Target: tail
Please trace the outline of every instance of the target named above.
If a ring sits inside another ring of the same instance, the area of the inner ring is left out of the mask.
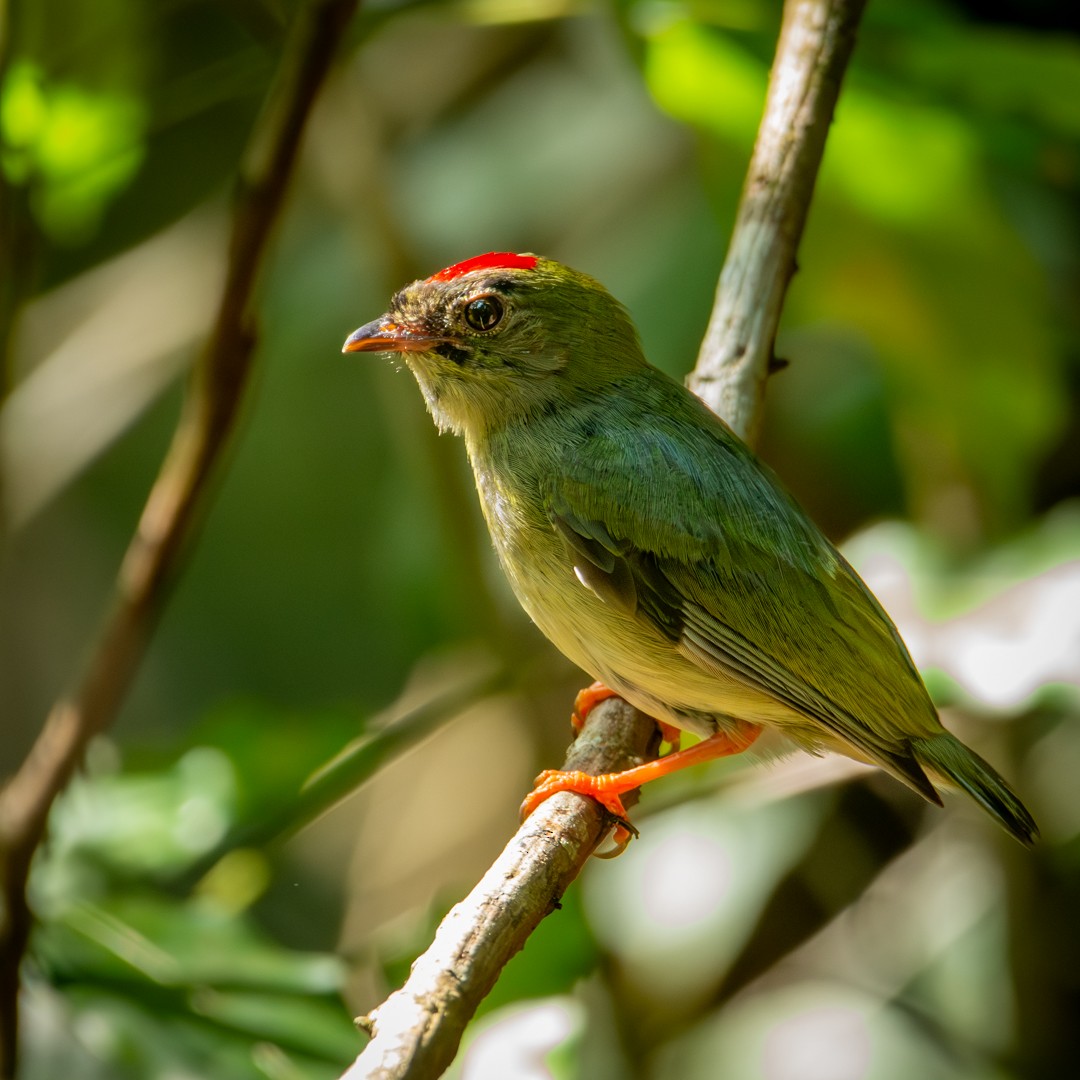
[[[1034,819],[1018,797],[991,766],[947,731],[929,737],[911,739],[911,748],[918,761],[927,768],[934,778],[963,789],[1021,843],[1031,846],[1040,833]]]

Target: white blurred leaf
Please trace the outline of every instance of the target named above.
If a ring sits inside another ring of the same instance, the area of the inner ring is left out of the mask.
[[[224,266],[222,224],[218,214],[199,211],[146,242],[35,301],[25,313],[16,354],[16,367],[30,372],[18,383],[0,412],[0,467],[5,478],[6,518],[15,529],[23,525],[95,459],[115,439],[154,401],[188,361],[192,345],[207,331],[221,283]]]

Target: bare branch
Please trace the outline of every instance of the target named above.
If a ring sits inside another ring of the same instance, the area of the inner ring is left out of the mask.
[[[707,335],[690,386],[742,435],[752,439],[758,427],[777,326],[839,88],[865,0],[788,0],[765,110]],[[564,793],[547,800],[523,826],[472,893],[446,917],[428,951],[415,962],[409,981],[366,1019],[374,1038],[342,1080],[435,1078],[451,1063],[466,1024],[502,969],[577,874],[604,831],[603,812],[588,798]],[[596,773],[621,771],[649,745],[656,752],[655,726],[649,717],[616,698],[595,707],[568,755],[564,768]]]
[[[546,915],[557,908],[561,896],[579,872],[608,828],[607,814],[594,800],[562,792],[545,801],[526,821],[467,898],[450,911],[441,924],[429,949],[414,963],[408,982],[360,1023],[375,1035],[342,1080],[379,1080],[435,1078],[452,1062],[466,1025],[510,958],[522,948],[530,934]],[[608,699],[590,713],[589,721],[571,747],[564,767],[594,773],[626,769],[655,756],[660,736],[652,720],[620,699]]]
[[[89,740],[110,725],[138,667],[157,616],[208,499],[210,482],[235,425],[247,384],[257,335],[252,301],[258,275],[297,158],[304,126],[358,0],[311,0],[298,17],[269,100],[253,135],[239,181],[232,223],[227,276],[212,334],[196,363],[174,439],[150,495],[119,572],[114,601],[82,679],[73,693],[56,703],[26,761],[0,796],[0,1076],[14,1076],[17,1041],[19,968],[32,922],[24,893],[31,860],[43,836],[50,807],[80,761]]]
[[[841,81],[854,45],[856,29],[867,0],[787,0],[765,108],[710,319],[696,366],[687,384],[745,440],[754,444],[763,413],[765,385],[773,360],[773,349],[786,291],[796,267],[796,258]]]

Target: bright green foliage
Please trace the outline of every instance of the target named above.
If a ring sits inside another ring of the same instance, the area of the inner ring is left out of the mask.
[[[72,243],[92,234],[109,202],[128,184],[142,162],[144,150],[145,109],[136,96],[86,90],[71,84],[49,83],[35,64],[24,62],[11,66],[0,89],[0,162],[10,184],[30,188],[33,212],[43,230],[59,243]]]
[[[287,1075],[315,1080],[336,1075],[334,1063],[354,1053],[360,1041],[338,1003],[345,967],[334,955],[286,948],[270,939],[253,918],[252,906],[265,891],[270,871],[263,853],[235,851],[184,897],[150,885],[183,875],[195,859],[214,845],[233,821],[236,782],[230,761],[219,750],[204,748],[189,751],[173,769],[150,773],[116,773],[99,764],[94,778],[78,781],[57,809],[51,843],[35,873],[32,898],[40,923],[31,954],[40,978],[63,990],[62,998],[40,986],[29,994],[31,1062],[49,1061],[55,1075],[158,1076],[177,1069],[216,1072],[229,1060],[229,1077],[265,1077],[259,1061],[269,1053],[292,1071]],[[35,1043],[37,1025],[61,1022],[73,1026],[73,1036],[51,1047]]]

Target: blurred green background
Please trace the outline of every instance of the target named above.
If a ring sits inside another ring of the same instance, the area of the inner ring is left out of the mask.
[[[257,375],[211,510],[113,733],[93,745],[85,771],[58,803],[30,885],[38,923],[26,968],[24,1078],[335,1077],[364,1043],[350,1023],[397,985],[442,913],[472,885],[515,827],[517,804],[536,770],[560,762],[577,673],[525,622],[495,568],[459,444],[437,436],[411,378],[380,358],[342,358],[339,344],[404,282],[484,250],[538,251],[598,276],[631,310],[652,360],[679,377],[694,364],[760,112],[781,13],[778,2],[491,0],[363,4],[311,123],[288,208],[261,283]],[[1012,779],[1044,828],[1044,843],[1026,854],[960,798],[935,811],[886,778],[829,759],[727,764],[650,787],[634,815],[644,835],[615,863],[594,862],[504,976],[470,1035],[455,1075],[776,1080],[1062,1077],[1080,1057],[1080,22],[1074,4],[1012,0],[871,0],[833,128],[777,349],[792,364],[771,382],[763,454],[854,561],[898,622],[950,725]],[[78,672],[176,419],[185,371],[206,334],[224,263],[231,185],[298,5],[294,0],[14,0],[0,10],[3,243],[0,247],[1,456],[5,530],[0,571],[0,776],[15,771],[51,704]],[[297,794],[309,776],[358,736],[407,716],[371,782],[306,828]],[[511,673],[463,709],[457,688],[493,669]],[[406,715],[425,700],[445,726]]]

